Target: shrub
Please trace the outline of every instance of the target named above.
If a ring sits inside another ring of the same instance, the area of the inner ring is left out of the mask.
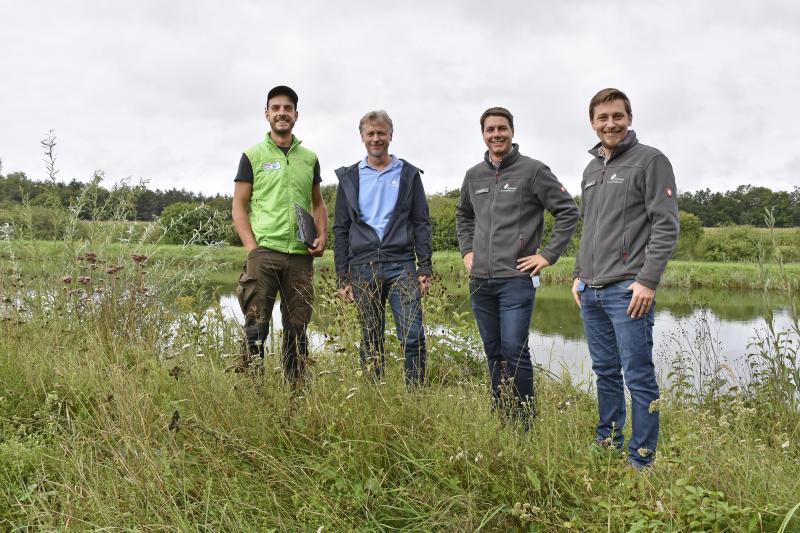
[[[456,233],[455,220],[455,207],[458,201],[458,195],[451,192],[443,194],[433,194],[428,197],[429,213],[429,218],[432,228],[432,247],[433,251],[451,250],[459,250]]]
[[[221,242],[233,242],[235,233],[230,221],[229,212],[215,210],[203,203],[198,204],[186,202],[179,202],[167,206],[162,213],[160,220],[164,233],[164,242],[175,244],[209,244]]]
[[[680,234],[674,254],[674,258],[687,259],[693,259],[695,254],[695,249],[704,236],[704,233],[701,219],[693,214],[681,211],[679,213]]]

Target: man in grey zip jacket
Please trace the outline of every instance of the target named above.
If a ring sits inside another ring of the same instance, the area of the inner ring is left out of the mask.
[[[385,304],[389,301],[395,320],[397,335],[405,354],[405,377],[408,387],[424,383],[426,356],[426,346],[420,297],[426,293],[431,273],[431,226],[429,222],[428,209],[419,169],[388,152],[393,133],[393,123],[385,111],[372,111],[360,120],[359,131],[368,153],[362,161],[335,171],[339,181],[335,208],[334,235],[334,257],[339,295],[347,301],[354,301],[358,307],[362,332],[360,355],[362,367],[380,380],[383,376],[384,354]]]
[[[632,434],[628,444],[628,461],[637,468],[649,465],[653,460],[659,432],[659,414],[649,406],[660,397],[652,357],[655,291],[677,240],[679,228],[675,181],[671,165],[665,156],[656,149],[639,143],[634,131],[628,129],[633,118],[628,97],[618,89],[603,89],[591,99],[589,111],[591,125],[601,141],[589,151],[593,158],[584,171],[582,186],[583,231],[574,270],[573,295],[580,310],[597,384],[599,421],[595,436],[596,444],[622,450],[624,442],[622,431],[626,417],[624,385],[630,390],[632,409]]]
[[[526,428],[533,409],[533,370],[528,342],[529,329],[539,271],[555,263],[566,247],[576,226],[579,214],[574,200],[545,164],[520,154],[518,145],[512,143],[514,131],[513,117],[507,109],[496,107],[484,112],[480,120],[484,140],[488,149],[482,162],[467,170],[456,209],[456,227],[460,250],[470,277],[471,303],[487,357],[494,407],[503,407],[506,413],[519,417]],[[556,219],[548,245],[540,251],[544,228],[544,214],[546,208]],[[513,394],[502,395],[504,388]]]

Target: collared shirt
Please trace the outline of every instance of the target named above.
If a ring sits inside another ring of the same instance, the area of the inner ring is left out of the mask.
[[[392,154],[391,163],[379,171],[369,165],[366,156],[359,164],[359,209],[361,218],[378,233],[379,239],[383,239],[384,233],[397,201],[403,162]]]

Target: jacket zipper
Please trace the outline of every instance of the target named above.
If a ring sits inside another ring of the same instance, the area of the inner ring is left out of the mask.
[[[602,196],[605,191],[605,179],[607,167],[607,159],[603,156],[603,168],[601,176],[601,180],[598,185],[600,189],[597,194],[598,198],[595,206],[595,216],[593,233],[592,258],[592,276],[590,284],[597,284],[597,272],[595,258],[596,256],[595,251],[597,244],[597,229]]]
[[[493,225],[493,215],[497,194],[500,176],[499,169],[499,165],[495,167],[495,181],[496,185],[493,189],[492,194],[492,200],[489,213],[490,225],[489,231],[487,236],[488,246],[488,270],[489,278],[492,278],[492,245]]]
[[[287,171],[286,174],[287,180],[287,186],[289,205],[289,218],[291,231],[288,237],[287,248],[287,252],[291,252],[292,241],[297,232],[294,210],[292,199],[292,182]],[[284,155],[286,162],[287,170],[289,165],[289,154],[294,147],[294,143]]]

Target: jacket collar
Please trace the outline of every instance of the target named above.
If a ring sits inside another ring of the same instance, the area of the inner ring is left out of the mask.
[[[609,161],[617,157],[638,143],[635,131],[631,129],[627,132],[626,136],[608,160]],[[602,143],[599,142],[588,151],[593,157],[601,160],[605,159],[605,155],[602,149]]]
[[[385,171],[403,164],[403,161],[395,156],[396,155],[391,155],[391,162],[381,171]],[[358,163],[358,168],[363,169],[368,167],[372,168],[369,164],[366,155],[363,160]]]
[[[346,167],[340,167],[334,171],[339,181],[339,186],[342,190],[351,206],[357,211],[358,209],[359,187],[359,168],[361,161]],[[402,162],[403,166],[400,179],[400,188],[398,192],[398,197],[401,198],[406,188],[410,187],[411,180],[417,172],[422,173],[424,172],[403,159],[397,158],[396,163]]]
[[[265,143],[274,147],[280,149],[271,137],[269,130],[265,136]],[[293,133],[292,138],[292,142],[290,148],[291,149],[302,143],[301,139],[300,141]]]
[[[499,168],[503,169],[511,165],[518,159],[520,155],[519,151],[519,147],[517,143],[512,143],[512,149],[501,160]],[[492,169],[496,168],[494,162],[491,160],[488,149],[484,156],[484,160]]]

